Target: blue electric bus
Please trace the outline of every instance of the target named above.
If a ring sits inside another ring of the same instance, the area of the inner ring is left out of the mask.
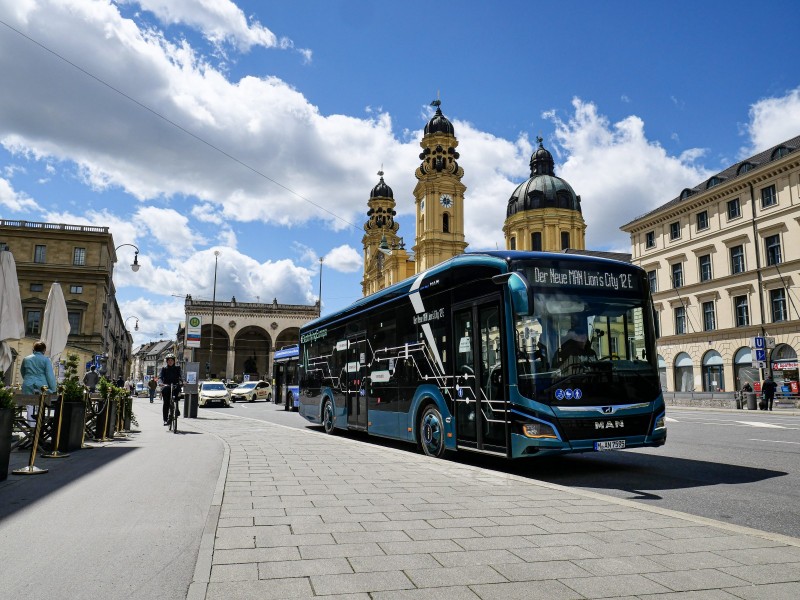
[[[427,455],[439,457],[447,450],[467,450],[512,458],[664,445],[666,438],[665,407],[658,375],[654,316],[646,272],[628,263],[585,255],[508,251],[462,254],[302,327],[300,333],[300,414],[332,434],[336,429],[365,431],[372,434],[416,443]]]
[[[275,404],[284,404],[284,410],[297,410],[299,405],[298,365],[299,349],[297,345],[291,345],[276,351],[273,358],[273,387]]]

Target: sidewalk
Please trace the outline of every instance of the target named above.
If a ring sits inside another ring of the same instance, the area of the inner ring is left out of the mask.
[[[79,452],[60,461],[37,459],[37,466],[52,466],[49,474],[20,478],[0,484],[0,556],[3,596],[18,598],[178,598],[188,594],[189,600],[254,598],[403,599],[531,599],[634,598],[659,599],[793,599],[800,597],[800,540],[465,465],[307,429],[295,429],[212,411],[200,411],[200,419],[181,419],[185,434],[169,435],[160,424],[159,406],[143,402],[134,406],[143,430],[131,441]],[[168,466],[158,466],[164,456],[172,457]]]
[[[215,421],[200,419],[192,424],[225,440],[228,468],[222,474],[189,594],[190,599],[287,598],[409,599],[622,598],[694,598],[795,599],[800,597],[800,539],[771,534],[596,494],[520,478],[308,430],[292,429],[248,419],[218,417]]]

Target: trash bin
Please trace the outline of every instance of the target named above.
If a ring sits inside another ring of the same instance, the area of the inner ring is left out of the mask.
[[[757,410],[756,394],[753,392],[745,392],[744,394],[746,402],[747,410]]]

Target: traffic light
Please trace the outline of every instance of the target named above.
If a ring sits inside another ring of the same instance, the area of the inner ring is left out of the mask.
[[[99,366],[98,371],[100,375],[106,375],[107,373],[107,356],[104,354],[99,357]]]

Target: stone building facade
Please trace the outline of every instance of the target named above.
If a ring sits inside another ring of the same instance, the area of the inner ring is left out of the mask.
[[[800,135],[728,167],[698,185],[683,190],[677,197],[620,228],[631,235],[633,262],[647,270],[660,323],[659,358],[664,389],[671,391],[730,391],[740,389],[745,381],[758,382],[771,373],[783,392],[797,394],[800,341],[800,301],[797,293],[800,271]],[[774,347],[768,349],[764,365],[755,364],[751,341],[756,336],[774,339]]]

